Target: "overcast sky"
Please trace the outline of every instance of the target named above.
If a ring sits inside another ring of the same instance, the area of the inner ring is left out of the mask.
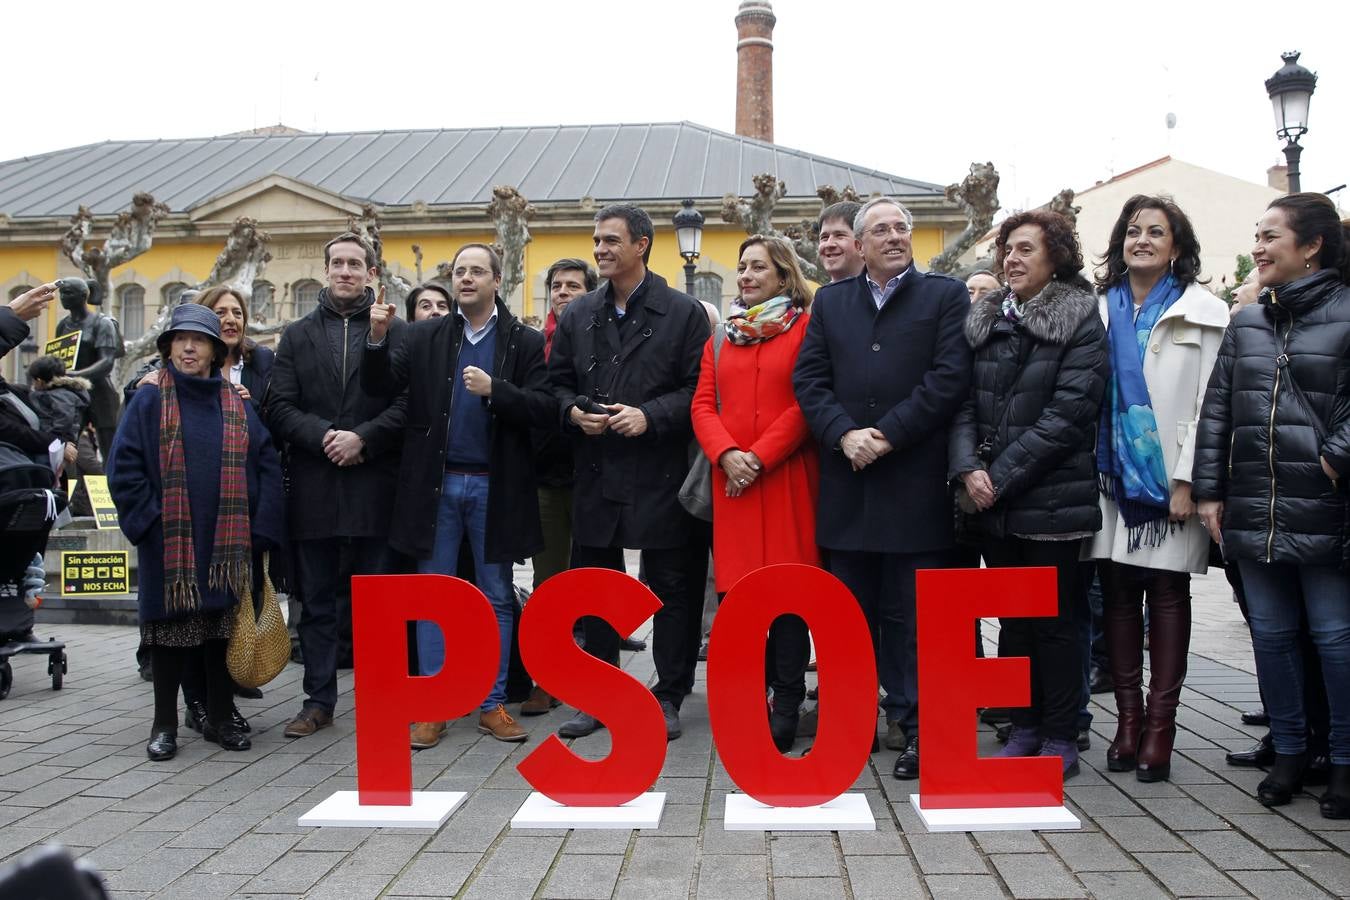
[[[1038,205],[1063,186],[1079,189],[1166,154],[1257,182],[1282,156],[1263,82],[1279,68],[1281,50],[1301,49],[1302,63],[1319,74],[1302,163],[1304,189],[1327,190],[1350,179],[1350,2],[1331,0],[1296,3],[1028,2],[1022,3],[774,0],[775,142],[887,172],[939,183],[961,180],[972,160],[993,160],[1002,175],[1001,199],[1006,209]],[[430,4],[388,0],[377,3],[80,3],[7,5],[5,31],[11,36],[0,160],[108,139],[171,138],[221,134],[279,122],[312,131],[673,121],[687,120],[732,132],[734,126],[736,0],[676,0],[672,3],[522,0]],[[1333,196],[1350,211],[1349,188]]]

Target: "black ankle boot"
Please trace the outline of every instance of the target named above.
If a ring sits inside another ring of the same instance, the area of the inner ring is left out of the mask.
[[[1268,807],[1290,804],[1293,794],[1301,790],[1304,772],[1307,762],[1307,753],[1286,755],[1277,752],[1274,761],[1267,776],[1257,787],[1256,797],[1261,804]]]
[[[184,724],[189,730],[200,733],[203,729],[203,724],[207,719],[207,712],[205,703],[199,700],[195,701],[190,700],[185,702],[186,710]]]
[[[1350,764],[1339,764],[1331,763],[1329,769],[1328,790],[1321,796],[1319,804],[1321,815],[1328,819],[1350,819]]]
[[[799,712],[783,713],[775,710],[770,713],[769,724],[770,730],[775,746],[780,753],[786,753],[792,748],[796,735],[799,718]]]

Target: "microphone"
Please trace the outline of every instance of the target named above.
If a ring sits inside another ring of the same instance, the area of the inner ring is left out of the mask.
[[[608,413],[608,410],[593,402],[589,396],[583,394],[576,397],[573,405],[583,413],[604,415]]]

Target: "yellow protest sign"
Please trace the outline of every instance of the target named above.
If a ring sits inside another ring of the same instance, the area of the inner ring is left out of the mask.
[[[61,597],[89,597],[125,594],[130,593],[129,564],[129,551],[61,551]]]
[[[45,342],[44,347],[44,354],[59,357],[68,370],[75,369],[76,360],[78,356],[81,334],[79,330]]]
[[[117,512],[109,491],[106,476],[98,475],[89,475],[84,477],[85,486],[96,521],[96,528],[101,529],[118,527],[118,521]]]

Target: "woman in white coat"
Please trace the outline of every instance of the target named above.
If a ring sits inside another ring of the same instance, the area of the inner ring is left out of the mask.
[[[1190,487],[1196,428],[1205,391],[1228,321],[1226,305],[1196,281],[1200,269],[1199,246],[1188,218],[1171,199],[1138,194],[1127,201],[1116,223],[1096,281],[1111,348],[1112,376],[1103,402],[1098,444],[1098,471],[1102,490],[1103,528],[1089,543],[1089,555],[1097,560],[1104,602],[1103,624],[1118,710],[1118,730],[1106,756],[1109,771],[1134,771],[1141,782],[1168,779],[1178,701],[1185,674],[1191,624],[1190,574],[1206,572],[1210,538],[1199,520]],[[1146,706],[1142,692],[1143,600],[1149,609],[1150,684]]]

